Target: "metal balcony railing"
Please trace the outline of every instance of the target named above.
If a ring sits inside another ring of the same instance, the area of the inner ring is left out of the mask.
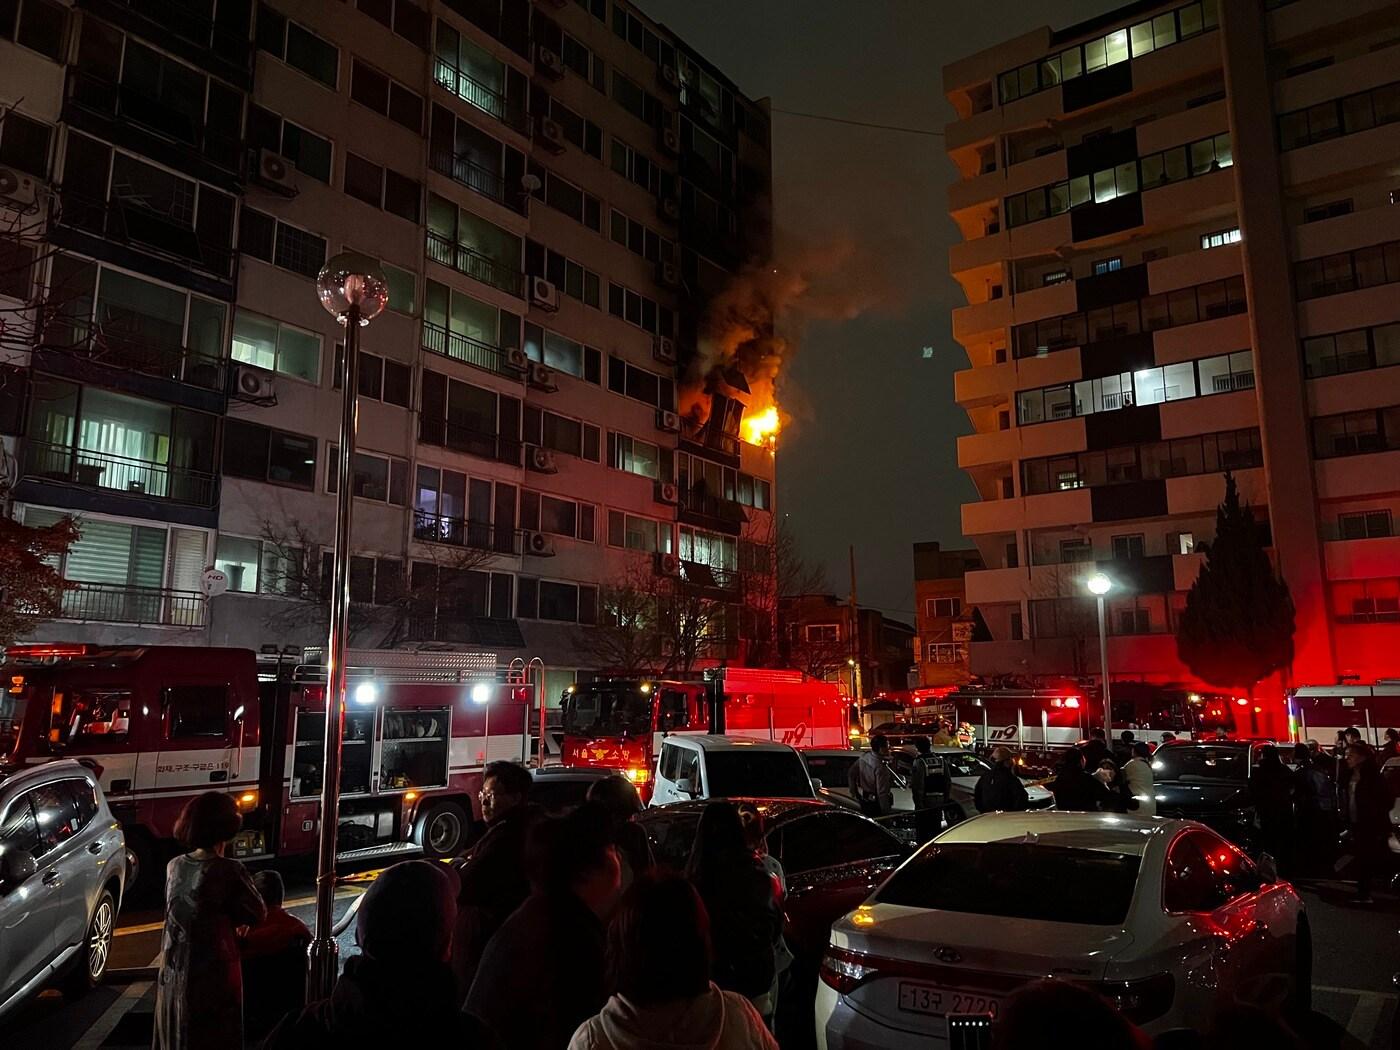
[[[434,353],[496,373],[505,373],[506,355],[500,348],[458,333],[451,332],[439,325],[424,320],[421,341],[422,347]]]
[[[30,440],[24,442],[25,473],[28,477],[62,482],[89,488],[100,488],[200,507],[213,507],[216,497],[218,477],[214,474],[111,454]]]
[[[178,381],[207,390],[221,391],[225,388],[226,360],[192,350],[182,344],[181,326],[110,306],[102,306],[99,311],[106,316],[96,324],[85,321],[71,322],[59,315],[46,328],[39,344],[42,349],[60,351],[111,366]]]
[[[130,585],[79,582],[63,594],[61,616],[66,619],[131,624],[188,627],[202,627],[205,621],[205,598],[200,592]]]
[[[434,75],[437,82],[447,90],[462,100],[523,134],[528,131],[528,117],[522,104],[514,103],[504,95],[474,79],[454,64],[438,56],[434,62]]]
[[[732,522],[742,522],[748,520],[743,507],[736,500],[719,497],[700,489],[683,489],[679,489],[679,505],[682,510],[697,514]]]
[[[510,191],[500,173],[475,162],[471,158],[445,150],[435,150],[432,155],[432,166],[435,170],[477,193],[520,213],[525,212],[528,195],[517,187],[515,192]]]
[[[201,238],[195,230],[171,217],[154,211],[137,202],[136,198],[116,198],[109,202],[96,201],[66,190],[61,196],[61,205],[56,219],[58,226],[77,229],[183,265],[191,265],[222,280],[232,280],[235,254],[233,248],[212,244]]]
[[[698,590],[731,593],[741,591],[743,584],[743,574],[736,570],[720,568],[700,562],[681,560],[681,578],[684,583]]]
[[[415,510],[413,530],[414,538],[421,541],[439,543],[511,555],[520,553],[520,534],[518,530],[501,527],[489,523],[473,522],[462,518],[433,514]]]
[[[422,443],[441,447],[516,466],[522,465],[524,444],[517,439],[481,431],[456,423],[420,415],[419,439]]]
[[[463,244],[455,243],[446,237],[429,230],[427,234],[426,250],[428,258],[443,265],[448,266],[467,276],[518,297],[523,297],[523,274]]]
[[[253,44],[247,37],[218,24],[212,19],[197,10],[200,5],[208,12],[211,4],[195,5],[186,0],[78,0],[78,8],[109,8],[129,12],[151,29],[158,29],[190,44],[205,52],[205,60],[217,59],[245,69],[250,65]]]

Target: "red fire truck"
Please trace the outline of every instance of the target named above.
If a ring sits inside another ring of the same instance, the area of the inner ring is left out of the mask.
[[[1382,735],[1387,728],[1400,728],[1400,680],[1383,680],[1371,685],[1302,686],[1292,691],[1287,698],[1290,736],[1296,740],[1316,739],[1324,748],[1332,746],[1338,733],[1351,726],[1362,730],[1363,738],[1376,747],[1383,743]]]
[[[849,705],[837,685],[807,677],[802,672],[743,668],[721,668],[696,681],[615,678],[571,685],[563,697],[562,762],[567,766],[619,769],[638,786],[644,798],[649,797],[656,755],[663,737],[670,733],[714,733],[785,742],[799,748],[849,747]]]
[[[20,766],[62,757],[86,759],[99,769],[101,783],[146,873],[173,845],[173,823],[188,798],[210,789],[233,793],[246,819],[233,851],[244,859],[296,856],[316,850],[325,710],[325,667],[319,661],[285,657],[262,661],[250,649],[103,645],[22,645],[7,650],[0,703],[0,765]],[[532,688],[522,682],[498,682],[495,654],[351,651],[347,659],[348,683],[338,835],[343,860],[420,850],[430,856],[450,856],[464,844],[485,761],[526,758]]]

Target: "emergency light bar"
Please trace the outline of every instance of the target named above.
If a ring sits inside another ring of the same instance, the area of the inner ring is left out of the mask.
[[[5,647],[5,654],[8,659],[45,659],[83,657],[95,652],[95,647],[87,644],[22,644]]]

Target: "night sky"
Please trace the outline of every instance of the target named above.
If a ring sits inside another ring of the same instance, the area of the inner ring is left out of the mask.
[[[947,270],[947,251],[958,235],[946,212],[946,189],[956,175],[939,137],[889,132],[774,114],[772,138],[779,259],[807,256],[813,243],[846,244],[838,265],[825,267],[800,346],[779,388],[785,409],[793,415],[778,454],[778,501],[809,556],[825,566],[832,591],[844,596],[848,590],[847,544],[856,543],[859,600],[902,619],[913,621],[912,542],[928,539],[962,547],[959,506],[974,490],[956,466],[956,435],[971,432],[965,414],[953,401],[952,373],[968,363],[951,336],[950,309],[965,302]],[[714,62],[751,98],[770,97],[775,108],[939,131],[954,114],[942,96],[941,69],[946,63],[1045,24],[1059,29],[1121,5],[1121,0],[639,0],[640,6]],[[822,319],[851,299],[877,304],[853,319]]]

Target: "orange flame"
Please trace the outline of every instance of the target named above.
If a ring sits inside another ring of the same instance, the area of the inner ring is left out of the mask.
[[[779,410],[776,405],[771,404],[766,408],[756,412],[750,411],[745,413],[741,428],[743,440],[751,444],[763,447],[774,448],[776,444],[776,439],[781,429],[782,422]]]

